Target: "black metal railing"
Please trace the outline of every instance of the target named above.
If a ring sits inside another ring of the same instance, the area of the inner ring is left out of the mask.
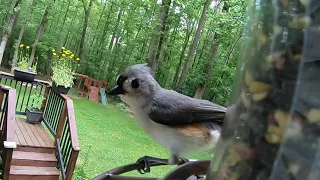
[[[65,169],[67,170],[70,163],[70,161],[72,150],[71,138],[70,131],[69,120],[66,120],[65,125],[64,125],[61,137],[61,149],[62,157],[64,168]]]
[[[76,162],[80,149],[78,141],[78,137],[77,133],[76,124],[74,113],[74,109],[72,100],[66,95],[60,94],[59,97],[63,99],[64,103],[60,105],[62,105],[62,109],[55,137],[55,142],[57,146],[57,156],[59,164],[59,168],[62,174],[63,180],[66,179],[68,180],[72,178],[73,173],[76,163]]]
[[[60,141],[59,138],[56,142],[57,153],[57,157],[59,166],[61,172],[62,178],[62,180],[65,180],[66,179],[66,175],[65,164],[63,160],[63,157],[61,147]]]
[[[65,102],[63,98],[59,95],[52,91],[50,87],[49,90],[47,97],[46,105],[44,110],[43,119],[44,122],[53,136],[56,136],[56,134],[58,127],[59,122],[61,118],[61,115],[64,110],[64,104]]]
[[[16,102],[16,114],[23,115],[27,114],[26,113],[26,108],[32,106],[33,102],[33,101],[30,97],[34,94],[38,92],[40,96],[45,96],[45,90],[49,85],[49,84],[42,82],[39,81],[27,82],[20,81],[16,79],[12,76],[4,74],[0,74],[0,82],[1,84],[9,86],[15,89],[17,94],[16,97],[17,97]]]

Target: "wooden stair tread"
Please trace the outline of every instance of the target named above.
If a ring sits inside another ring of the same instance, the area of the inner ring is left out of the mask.
[[[33,152],[14,151],[13,152],[12,159],[23,160],[28,160],[45,161],[57,161],[56,156],[55,158],[54,154],[43,153]]]
[[[44,167],[26,166],[14,166],[12,165],[10,169],[10,175],[36,175],[40,176],[51,175],[55,175],[59,176],[60,174],[60,172],[54,167]]]

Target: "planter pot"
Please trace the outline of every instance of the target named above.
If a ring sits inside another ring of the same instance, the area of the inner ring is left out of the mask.
[[[58,94],[62,93],[63,94],[67,94],[70,89],[70,87],[65,88],[64,86],[60,86],[59,84],[58,87],[54,81],[52,84],[52,88],[53,92],[57,93]]]
[[[33,124],[40,123],[42,119],[43,112],[37,108],[27,108],[26,111],[27,122]]]
[[[30,72],[18,69],[14,69],[14,78],[17,80],[25,82],[33,82],[35,78],[36,74],[37,73],[31,72]]]

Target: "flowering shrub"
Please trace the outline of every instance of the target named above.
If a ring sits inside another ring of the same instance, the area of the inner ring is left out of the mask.
[[[32,67],[29,67],[28,62],[29,62],[30,54],[30,46],[24,45],[25,44],[20,44],[20,50],[18,56],[18,61],[17,63],[16,68],[24,71],[32,72],[36,72],[36,68],[37,66],[36,62]]]
[[[66,50],[63,46],[62,49],[59,54],[53,48],[52,53],[54,57],[54,60],[52,68],[53,72],[52,80],[56,83],[57,86],[64,86],[65,88],[72,87],[73,83],[74,76],[73,75],[74,71],[74,67],[78,65],[80,58],[75,59],[75,55],[74,54],[71,50]]]

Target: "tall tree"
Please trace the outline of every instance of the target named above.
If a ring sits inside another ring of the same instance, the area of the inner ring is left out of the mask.
[[[60,25],[61,29],[65,26],[65,25],[67,18],[67,16],[70,10],[70,7],[72,0],[68,0],[67,10],[66,11],[64,15],[64,18],[63,18],[61,26]],[[61,47],[61,40],[62,36],[58,36],[57,41],[56,39],[57,50],[60,45]]]
[[[212,78],[211,73],[212,75],[213,68],[213,64],[216,58],[217,50],[218,52],[219,42],[212,44],[211,49],[211,55],[208,60],[204,63],[204,75],[205,73],[204,84],[203,82],[199,83],[198,87],[194,96],[194,98],[201,99],[202,99],[203,95],[208,84],[209,83],[211,82]]]
[[[184,59],[185,55],[185,52],[187,48],[190,38],[191,35],[193,31],[194,27],[194,23],[191,24],[191,21],[188,21],[187,26],[186,33],[183,45],[182,51],[181,51],[178,64],[176,68],[174,78],[172,83],[172,87],[173,89],[177,89],[179,76],[181,69],[182,63]]]
[[[92,8],[93,0],[89,0],[89,4],[88,6],[85,0],[82,0],[82,2],[84,10],[85,15],[84,17],[84,21],[81,39],[80,44],[78,56],[82,58],[82,56],[83,54],[85,41],[87,28],[88,24],[89,16]]]
[[[116,37],[117,34],[119,30],[119,26],[121,21],[121,18],[123,13],[123,9],[121,6],[118,13],[116,24],[109,44],[109,50],[111,53],[113,48],[114,42],[116,42],[118,41],[115,41]]]
[[[186,62],[182,71],[182,73],[179,80],[178,87],[179,89],[183,85],[186,79],[191,65],[191,61],[194,56],[196,50],[201,34],[201,32],[204,26],[206,20],[206,16],[207,10],[210,5],[212,1],[213,0],[206,0],[206,2],[204,4],[200,20],[191,46],[188,54]]]
[[[35,40],[32,46],[32,49],[28,65],[31,67],[33,63],[36,51],[37,46],[39,42],[42,38],[45,31],[46,26],[48,21],[48,15],[51,8],[53,4],[57,0],[53,0],[53,3],[50,2],[47,6],[42,17],[40,24],[37,31],[37,35]]]
[[[151,68],[153,72],[156,72],[159,60],[160,51],[162,46],[165,34],[164,32],[166,28],[166,20],[168,16],[171,0],[162,0],[161,11],[160,9],[159,19],[160,23],[158,23],[155,29],[156,33],[153,37],[150,44],[148,58],[148,63]]]
[[[33,4],[33,0],[29,0],[29,3],[27,11],[24,17],[25,18],[23,24],[22,24],[18,39],[15,45],[15,49],[14,56],[12,60],[11,71],[12,74],[14,69],[15,68],[16,62],[18,58],[18,52],[19,46],[22,40],[22,38],[24,34],[26,27],[28,23],[30,13],[32,9]]]
[[[11,14],[8,19],[7,24],[7,26],[5,27],[0,46],[0,65],[1,65],[6,45],[8,40],[11,35],[13,27],[17,18],[18,18],[19,14],[19,7],[18,7],[21,0],[14,0],[12,3],[11,9],[10,10]]]
[[[94,44],[97,33],[99,29],[102,18],[104,14],[104,12],[106,8],[107,2],[109,1],[105,1],[101,3],[103,3],[103,8],[101,13],[96,27],[94,31],[92,40],[90,46],[92,48]]]

